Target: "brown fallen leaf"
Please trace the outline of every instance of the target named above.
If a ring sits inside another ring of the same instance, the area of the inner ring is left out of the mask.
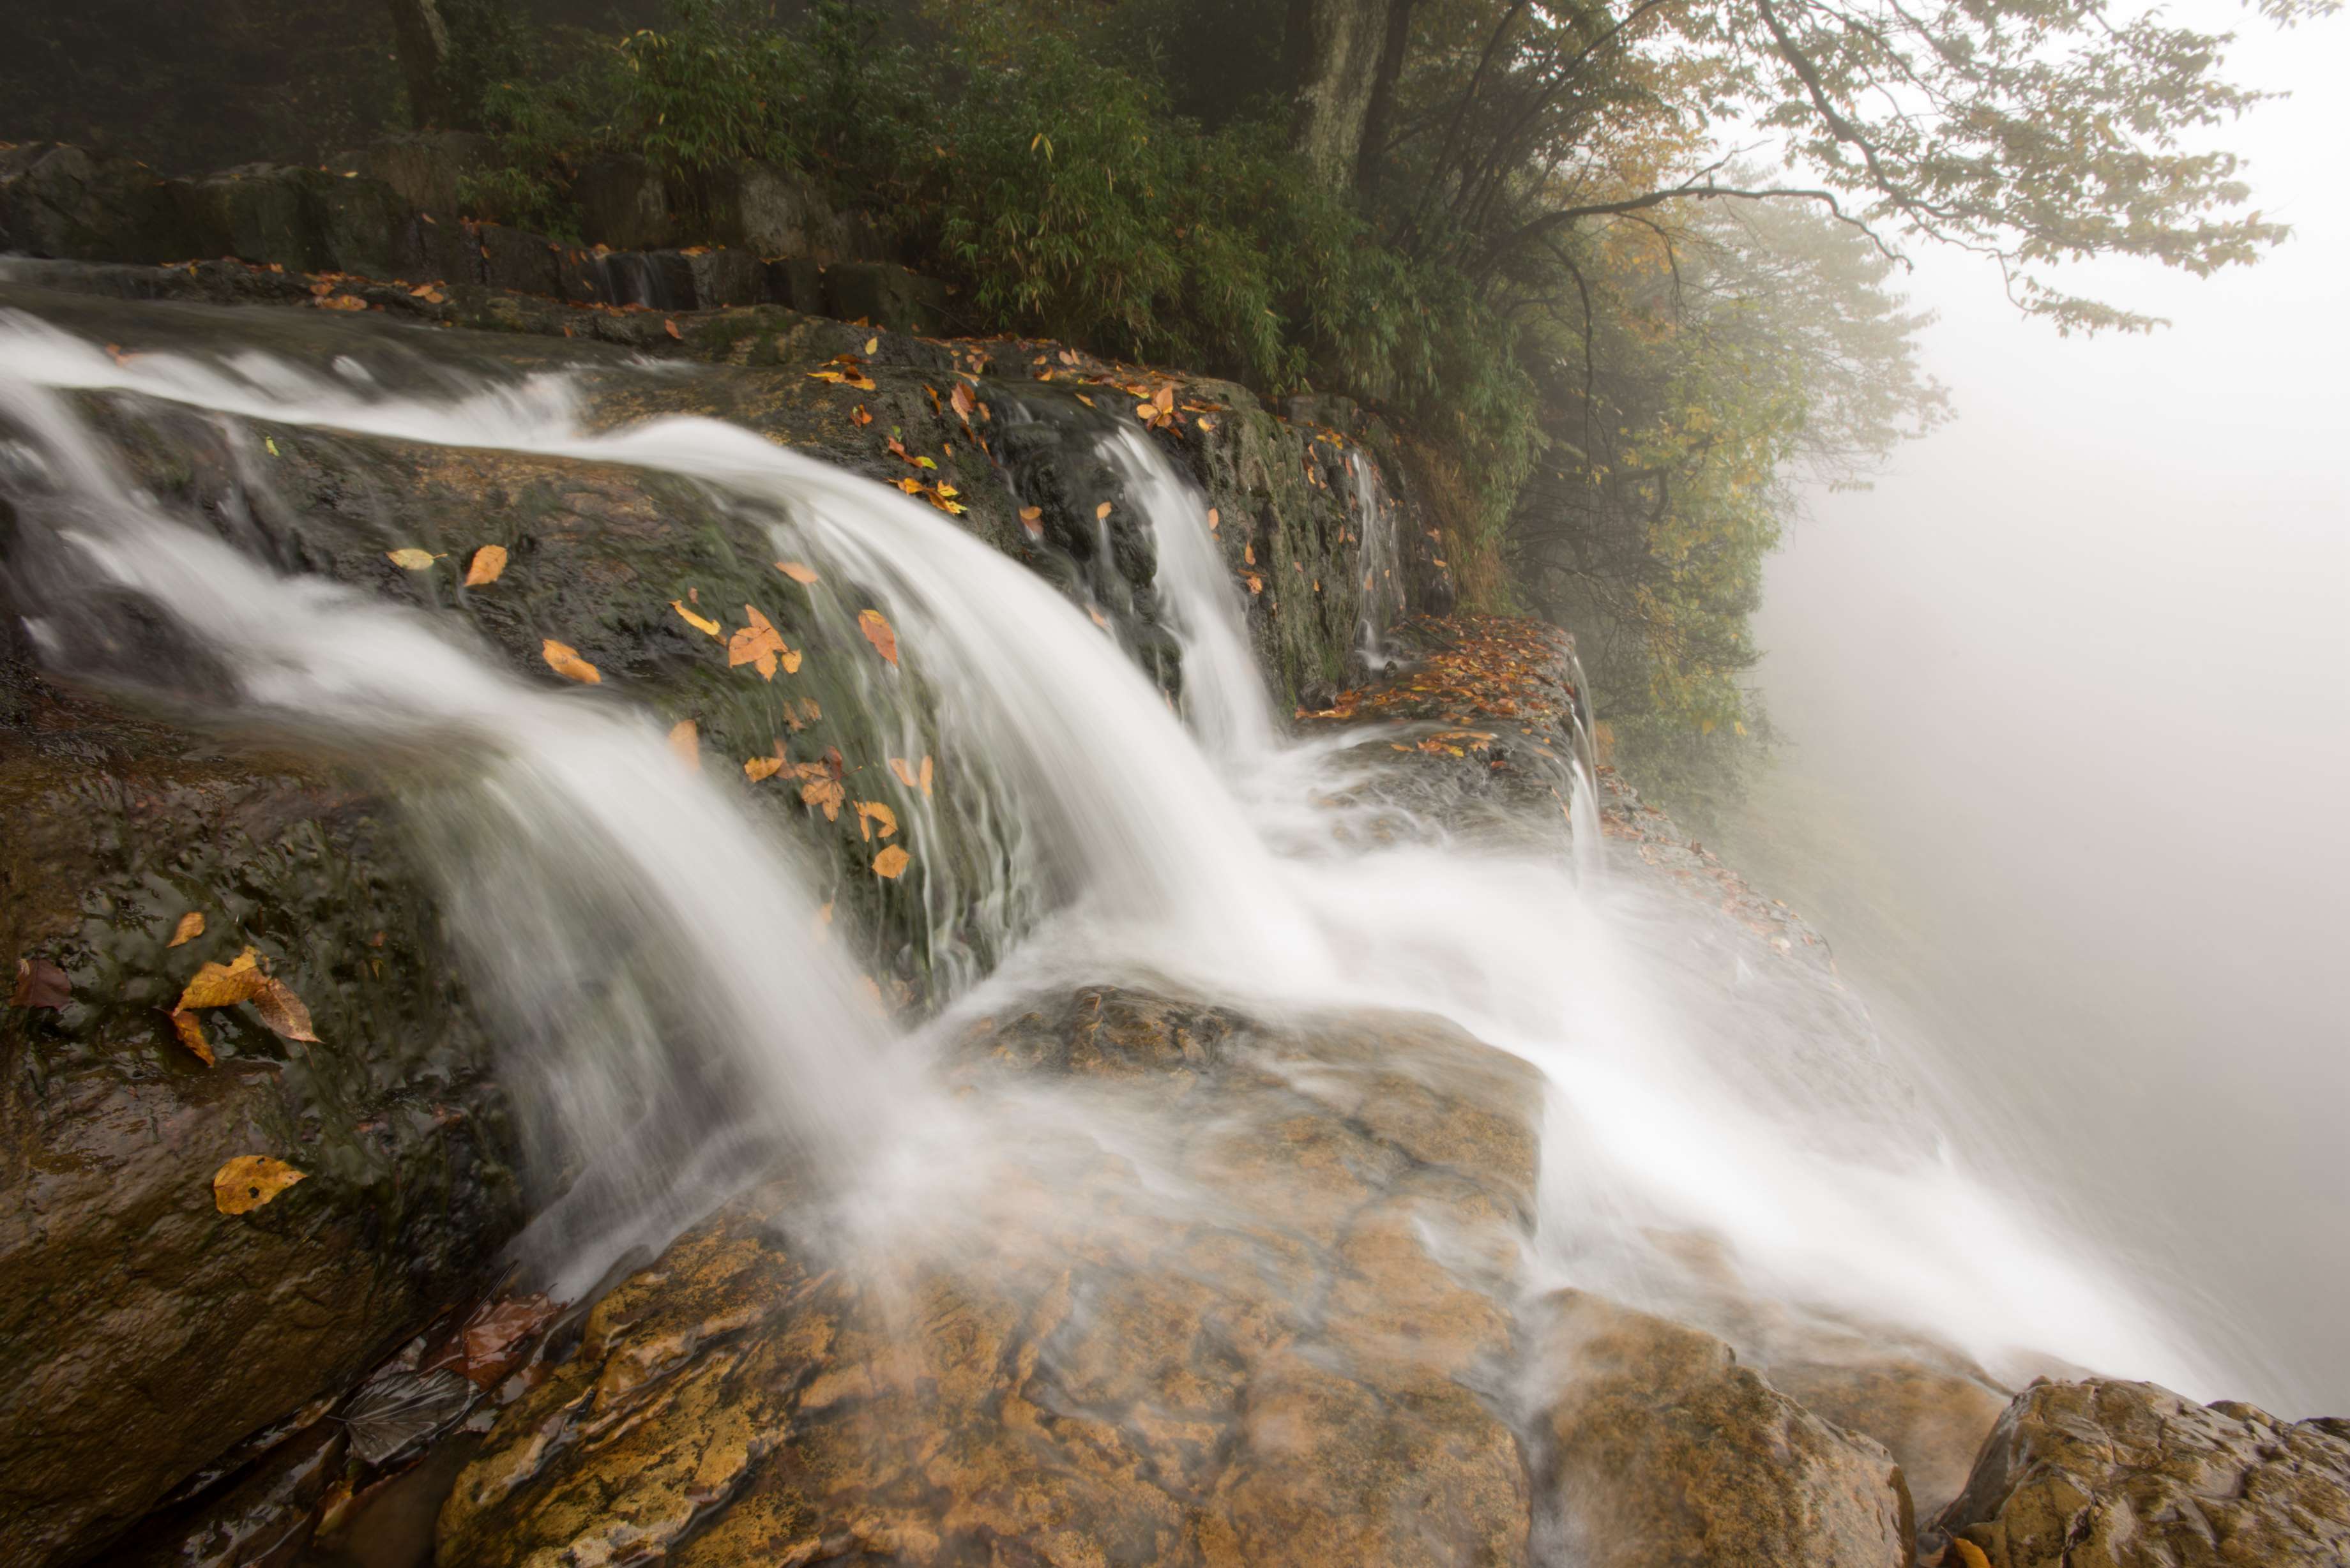
[[[591,664],[579,656],[576,649],[561,642],[550,639],[544,639],[542,651],[545,661],[559,674],[577,682],[590,684],[600,683],[600,672]]]
[[[202,911],[191,910],[181,916],[175,927],[173,934],[167,943],[167,948],[176,948],[202,935],[205,928],[205,918]]]
[[[775,563],[776,569],[794,581],[805,585],[810,585],[819,581],[819,574],[804,563],[778,561]]]
[[[702,616],[689,608],[682,601],[671,600],[672,607],[686,623],[714,639],[722,635],[723,628],[719,622]]]
[[[859,823],[860,838],[868,840],[877,830],[879,836],[886,840],[896,833],[898,822],[894,810],[884,803],[859,801],[854,804]]]
[[[753,783],[762,782],[773,776],[785,767],[785,760],[778,756],[748,758],[742,765],[747,779]]]
[[[860,630],[879,654],[893,667],[899,663],[897,638],[893,628],[879,611],[868,608],[859,611],[858,623]]]
[[[282,981],[273,977],[265,977],[249,1002],[272,1032],[289,1041],[318,1043],[308,1011],[297,995]]]
[[[404,569],[411,571],[423,571],[431,568],[439,556],[430,552],[418,548],[410,547],[387,552],[387,559]]]
[[[882,849],[874,858],[872,868],[877,875],[882,877],[894,879],[902,874],[910,862],[910,857],[902,846],[892,845]]]
[[[257,967],[257,951],[249,945],[228,965],[206,961],[186,985],[173,1011],[178,1012],[234,1005],[252,999],[265,979]]]
[[[807,780],[803,785],[801,794],[804,804],[821,808],[827,821],[837,821],[845,797],[844,786],[837,780],[826,776]]]
[[[462,1373],[478,1387],[491,1388],[513,1371],[529,1347],[529,1342],[558,1315],[559,1309],[546,1295],[535,1293],[482,1304],[468,1317],[460,1333],[463,1358]]]
[[[489,545],[477,549],[471,560],[463,582],[464,586],[470,587],[484,586],[494,582],[500,577],[508,562],[508,551],[504,545]]]
[[[959,381],[952,389],[950,400],[951,407],[967,427],[971,422],[971,417],[974,405],[974,400],[967,385]]]
[[[698,770],[701,765],[697,725],[694,720],[688,719],[680,722],[670,729],[667,735],[668,743],[675,754],[689,766]]]
[[[202,1030],[196,1015],[191,1012],[176,1011],[171,1014],[171,1022],[181,1044],[208,1067],[215,1064],[215,1057]]]
[[[268,1204],[291,1186],[307,1179],[307,1174],[284,1162],[266,1156],[243,1156],[230,1160],[218,1168],[213,1182],[217,1210],[227,1215],[241,1215]]]

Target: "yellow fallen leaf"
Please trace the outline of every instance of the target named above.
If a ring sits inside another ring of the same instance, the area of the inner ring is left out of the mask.
[[[1954,1537],[1950,1542],[1951,1554],[1955,1561],[1950,1563],[1950,1568],[1990,1568],[1989,1557],[1981,1549],[1965,1539]]]
[[[680,617],[691,626],[713,639],[720,637],[723,629],[720,622],[702,616],[688,608],[682,601],[671,600],[672,607]]]
[[[918,784],[918,773],[914,763],[904,758],[892,757],[888,759],[888,765],[901,783],[910,788],[916,787]]]
[[[306,1173],[284,1162],[266,1156],[244,1156],[229,1160],[219,1168],[213,1181],[217,1210],[224,1214],[241,1215],[267,1204],[291,1186],[307,1178]]]
[[[1097,505],[1096,512],[1097,521],[1106,520],[1112,510],[1112,503],[1106,501]]]
[[[743,763],[743,767],[747,779],[753,783],[762,782],[773,776],[785,765],[781,757],[768,756],[748,759]]]
[[[212,962],[204,963],[188,983],[174,1008],[177,1012],[202,1008],[228,1006],[252,999],[265,978],[257,968],[257,951],[248,945],[236,959],[227,965]]]
[[[931,796],[934,774],[932,758],[927,754],[921,759],[920,774],[920,785],[926,798]]]
[[[697,769],[701,766],[697,724],[692,719],[680,721],[668,731],[667,740],[673,753],[689,766]]]
[[[439,557],[432,553],[419,548],[409,547],[388,552],[387,558],[399,566],[411,571],[421,571],[429,569]]]
[[[893,667],[899,663],[897,638],[893,628],[879,611],[868,608],[859,611],[858,623],[860,630],[879,654]]]
[[[797,673],[803,656],[785,643],[772,623],[753,606],[745,605],[745,612],[751,624],[734,633],[729,643],[729,667],[753,664],[765,680],[772,680],[779,661],[787,673]]]
[[[600,683],[600,672],[569,646],[551,639],[543,640],[543,657],[547,664],[558,673],[575,681],[590,684]]]
[[[878,337],[868,337],[864,346],[863,351],[865,355],[870,356],[878,349]]]
[[[172,936],[167,943],[167,948],[175,948],[201,935],[205,928],[205,916],[200,911],[191,910],[180,917]]]
[[[809,722],[819,722],[822,717],[822,711],[817,701],[812,698],[804,698],[800,700],[799,706],[803,717]]]
[[[886,840],[897,832],[898,821],[893,809],[884,803],[859,801],[854,805],[859,820],[860,839],[869,839],[877,830],[879,836]]]
[[[214,1065],[215,1058],[203,1034],[195,1013],[177,1010],[170,1017],[179,1041],[207,1066]]]
[[[306,1006],[296,993],[283,981],[273,977],[265,977],[251,999],[251,1004],[273,1032],[286,1039],[298,1042],[317,1043],[311,1018]]]
[[[819,574],[804,563],[777,561],[775,568],[793,580],[804,585],[813,584],[819,580]]]
[[[508,552],[503,545],[490,545],[480,547],[473,555],[463,583],[469,587],[485,586],[497,580],[504,569],[508,560]]]
[[[885,878],[895,878],[903,873],[910,862],[910,857],[902,846],[892,845],[882,849],[874,858],[872,868],[877,875]]]

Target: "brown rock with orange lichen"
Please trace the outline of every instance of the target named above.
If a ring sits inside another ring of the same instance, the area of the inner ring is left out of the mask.
[[[1531,1210],[1539,1082],[1529,1068],[1431,1020],[1389,1014],[1321,1018],[1278,1029],[1131,992],[1093,989],[972,1036],[951,1073],[966,1102],[1063,1093],[1086,1106],[1088,1129],[1157,1127],[1127,1146],[1035,1133],[958,1191],[964,1209],[952,1229],[826,1265],[790,1230],[805,1209],[784,1186],[740,1199],[597,1306],[575,1357],[505,1413],[442,1516],[440,1561],[450,1568],[499,1568],[661,1553],[679,1568],[729,1568],[861,1557],[904,1563],[1503,1564],[1523,1563],[1531,1511],[1515,1436],[1487,1398],[1505,1379],[1513,1333],[1493,1286]]]

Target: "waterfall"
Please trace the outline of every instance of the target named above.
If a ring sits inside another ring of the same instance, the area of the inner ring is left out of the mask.
[[[876,1137],[927,1104],[909,1053],[859,1003],[855,974],[808,935],[812,909],[800,875],[720,785],[675,763],[655,723],[611,691],[553,692],[504,675],[432,621],[314,581],[274,576],[121,486],[59,391],[125,391],[244,418],[625,464],[692,479],[712,505],[750,508],[783,554],[822,568],[811,601],[831,642],[856,647],[855,616],[877,606],[897,628],[899,660],[861,677],[862,722],[892,733],[935,726],[991,804],[979,825],[1001,842],[978,907],[996,910],[1008,956],[988,985],[1141,977],[1261,1008],[1379,1005],[1438,1012],[1542,1067],[1553,1086],[1535,1274],[1640,1296],[1678,1266],[1656,1237],[1711,1237],[1736,1260],[1741,1289],[1807,1306],[1925,1327],[1992,1363],[2017,1346],[2192,1385],[2201,1377],[2125,1293],[1964,1171],[1839,986],[1802,965],[1761,964],[1707,905],[1537,857],[1471,852],[1431,824],[1390,844],[1343,845],[1302,830],[1268,841],[1271,794],[1295,831],[1336,771],[1370,767],[1357,753],[1273,745],[1248,761],[1241,631],[1194,504],[1134,451],[1188,658],[1203,650],[1191,720],[1230,750],[1212,762],[1111,639],[1040,579],[918,502],[736,427],[671,417],[599,435],[582,430],[559,378],[430,400],[394,398],[251,354],[216,365],[167,353],[118,358],[22,317],[0,317],[7,412],[37,453],[26,514],[109,586],[140,594],[231,676],[227,714],[357,746],[394,776],[423,757],[462,776],[438,839],[452,910],[504,1027],[535,1055],[579,1051],[543,1088],[580,1137],[628,1140],[649,1097],[715,1103],[748,1079],[772,1127],[816,1149]],[[1364,626],[1375,646],[1393,608],[1394,513],[1357,453],[1356,513],[1370,577]],[[106,623],[67,596],[41,603],[36,632],[54,662],[99,662]],[[620,1203],[678,1183],[690,1141],[664,1135]],[[1588,774],[1576,788],[1577,837],[1597,843]],[[952,1142],[914,1143],[889,1158],[952,1160]],[[839,1162],[847,1181],[880,1156]]]
[[[1403,586],[1398,576],[1400,560],[1395,505],[1387,494],[1378,469],[1358,446],[1347,448],[1350,519],[1359,542],[1362,594],[1357,632],[1357,649],[1367,668],[1379,670],[1389,662],[1384,645],[1385,635],[1403,608]]]
[[[1148,519],[1157,547],[1156,589],[1161,616],[1180,647],[1182,714],[1211,757],[1243,760],[1261,758],[1274,748],[1277,732],[1265,682],[1248,635],[1243,601],[1210,526],[1206,504],[1140,431],[1123,427],[1104,441],[1104,451]]]

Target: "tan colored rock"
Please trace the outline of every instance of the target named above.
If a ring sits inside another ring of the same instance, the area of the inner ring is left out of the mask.
[[[2350,1423],[2333,1418],[2288,1423],[2248,1405],[2225,1401],[2204,1407],[2152,1384],[2092,1380],[2036,1383],[2011,1403],[1980,1457],[1962,1495],[1935,1522],[1981,1550],[1994,1568],[2275,1568],[2350,1563]]]
[[[1930,1519],[1957,1497],[1965,1485],[1975,1457],[2004,1409],[2008,1395],[1979,1370],[1960,1365],[1939,1365],[1935,1358],[1891,1353],[1877,1358],[1843,1363],[1773,1361],[1762,1371],[1770,1384],[1825,1421],[1884,1444],[1902,1468],[1918,1519]]]
[[[1589,1568],[1903,1568],[1914,1559],[1912,1511],[1900,1469],[1882,1446],[1822,1421],[1769,1386],[1717,1338],[1570,1290],[1547,1299],[1536,1326],[1537,1378],[1557,1390],[1540,1413],[1537,1487],[1546,1497],[1548,1544]]]
[[[1540,1082],[1528,1067],[1427,1019],[1379,1015],[1319,1019],[1278,1030],[1130,992],[1095,989],[976,1033],[952,1075],[971,1103],[1062,1085],[1107,1126],[1157,1126],[1169,1138],[1113,1156],[1107,1138],[1065,1148],[1046,1137],[972,1182],[952,1235],[855,1261],[793,1235],[808,1211],[803,1194],[780,1185],[738,1199],[595,1308],[577,1355],[504,1416],[442,1513],[439,1561],[447,1568],[542,1568],[661,1553],[679,1568],[764,1568],[857,1555],[916,1564],[1501,1565],[1525,1562],[1531,1510],[1517,1439],[1487,1397],[1506,1384],[1513,1334],[1490,1276],[1524,1235]]]

